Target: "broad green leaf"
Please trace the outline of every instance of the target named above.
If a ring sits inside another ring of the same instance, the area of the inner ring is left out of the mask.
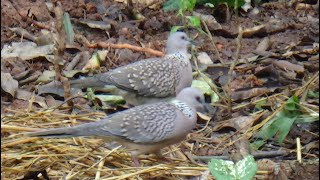
[[[248,155],[243,159],[236,163],[236,179],[243,180],[248,180],[252,179],[255,175],[258,169],[258,166],[253,156],[252,155]]]
[[[294,122],[296,118],[296,117],[291,118],[287,117],[284,116],[284,117],[279,118],[273,123],[275,127],[277,127],[279,135],[278,140],[279,143],[281,144],[289,132],[291,128],[291,127]]]
[[[255,175],[257,171],[258,167],[257,164],[254,159],[253,156],[249,155],[248,156],[241,160],[235,164],[231,161],[222,160],[218,159],[213,159],[209,162],[208,166],[211,173],[217,180],[248,180],[252,179]]]
[[[193,87],[198,89],[203,93],[208,95],[212,98],[211,99],[212,104],[213,102],[217,102],[219,99],[218,95],[213,91],[207,82],[202,79],[203,80],[193,80],[192,83],[191,87]]]
[[[272,138],[276,133],[278,130],[278,128],[273,124],[276,119],[277,118],[272,118],[274,119],[269,120],[260,130],[257,134],[256,137],[261,138],[265,140]]]
[[[284,106],[283,110],[280,112],[272,119],[263,126],[257,134],[256,137],[263,138],[263,140],[266,140],[271,138],[277,134],[278,132],[278,142],[281,144],[289,132],[292,126],[292,125],[295,121],[301,114],[299,106],[299,101],[298,97],[294,96],[291,96],[293,97],[289,98]]]
[[[234,175],[231,174],[235,174],[234,171],[235,171],[234,167],[234,163],[232,161],[228,161],[219,159],[213,159],[208,163],[210,173],[218,180],[232,180],[234,179]]]

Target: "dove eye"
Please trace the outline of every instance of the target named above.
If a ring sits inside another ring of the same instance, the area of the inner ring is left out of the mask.
[[[186,39],[183,35],[181,38],[182,39],[184,39],[182,40]]]
[[[201,98],[198,96],[196,96],[196,100],[199,102],[201,102]]]

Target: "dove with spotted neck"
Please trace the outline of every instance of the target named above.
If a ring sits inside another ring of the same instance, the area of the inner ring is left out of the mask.
[[[168,102],[161,102],[137,106],[123,111],[112,114],[99,121],[78,125],[73,127],[50,129],[37,132],[33,132],[26,134],[27,136],[50,137],[60,137],[95,136],[104,138],[109,141],[116,141],[131,151],[132,156],[135,157],[140,154],[151,153],[159,154],[159,150],[164,147],[177,143],[183,140],[190,131],[195,127],[197,119],[197,111],[203,112],[205,110],[203,94],[199,90],[189,87],[182,90],[175,99]]]
[[[151,58],[138,61],[109,71],[101,74],[97,74],[91,77],[73,80],[70,81],[71,88],[81,89],[91,87],[104,87],[109,89],[112,94],[122,95],[129,104],[138,105],[148,102],[148,98],[145,102],[144,97],[159,99],[165,97],[174,97],[183,89],[191,86],[192,80],[192,69],[188,54],[188,47],[192,41],[184,32],[177,32],[170,35],[166,44],[166,53],[164,57],[158,58]],[[48,93],[55,88],[53,87],[45,85],[39,88],[39,94]],[[63,91],[59,93],[63,95]],[[150,102],[154,102],[154,100],[150,100]]]

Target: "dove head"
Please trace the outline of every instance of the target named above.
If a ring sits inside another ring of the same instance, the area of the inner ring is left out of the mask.
[[[198,89],[190,87],[186,87],[188,88],[184,88],[177,96],[177,99],[186,103],[191,107],[195,108],[196,110],[200,112],[204,112],[208,110],[206,109],[205,105],[205,101],[203,93],[201,93]]]
[[[173,53],[180,52],[186,54],[187,54],[188,46],[194,42],[188,37],[186,33],[182,32],[175,32],[170,35],[167,41],[166,48],[167,54],[171,54]]]

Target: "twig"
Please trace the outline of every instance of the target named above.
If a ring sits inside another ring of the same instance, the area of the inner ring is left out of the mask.
[[[201,20],[202,23],[205,27],[206,33],[208,37],[209,37],[212,42],[212,44],[214,48],[215,52],[216,50],[216,55],[219,61],[223,64],[225,64],[224,60],[222,59],[220,55],[217,46],[216,48],[216,44],[210,31],[208,28],[208,26],[207,26],[205,21]]]
[[[215,84],[207,82],[206,78],[204,78],[204,75],[200,71],[198,67],[198,64],[196,60],[195,54],[192,50],[191,54],[192,52],[192,57],[194,58],[192,58],[194,61],[194,65],[195,63],[197,73],[203,78],[203,79],[210,87],[219,97],[220,98],[225,102],[226,98],[221,95],[218,90],[218,89]],[[223,107],[222,105],[221,107]]]
[[[115,44],[102,42],[98,42],[98,43],[91,44],[87,44],[88,47],[91,48],[107,48],[124,49],[128,49],[132,50],[137,51],[148,53],[157,56],[164,56],[164,53],[160,51],[154,50],[150,48],[146,48],[135,46],[128,44]]]
[[[30,142],[33,142],[40,139],[41,138],[35,137],[30,137],[32,138],[27,138],[19,139],[13,142],[4,144],[1,145],[1,149],[14,146]]]
[[[308,89],[311,84],[315,82],[315,81],[319,79],[319,70],[313,77],[309,79],[309,81],[304,84],[298,91],[296,91],[294,95],[298,96],[302,94],[305,89]]]
[[[301,148],[300,138],[298,137],[296,138],[297,150],[297,161],[300,163],[302,163]]]
[[[6,125],[1,125],[1,129],[2,131],[6,130],[17,131],[24,131],[22,132],[27,131],[34,131],[39,130],[38,128],[34,128],[22,127],[18,126]]]
[[[267,158],[281,156],[288,154],[288,152],[286,151],[260,151],[258,152],[253,152],[252,155],[257,159]],[[231,159],[227,156],[200,156],[192,155],[193,159],[198,160],[208,161],[212,159],[221,159],[226,160]]]
[[[56,49],[54,52],[54,60],[55,58],[54,64],[56,76],[56,80],[60,80],[63,86],[64,92],[64,98],[67,99],[70,97],[71,97],[71,93],[70,88],[71,90],[70,83],[68,80],[68,78],[64,77],[61,72],[61,67],[58,65],[61,63],[59,63],[63,58],[62,59],[65,49],[65,45],[66,37],[65,39],[66,34],[65,30],[63,26],[63,11],[60,4],[58,2],[56,8],[55,6],[56,23],[56,28],[58,39],[55,41]],[[73,107],[73,101],[67,101],[69,106],[72,107]]]
[[[237,44],[237,49],[235,58],[231,65],[229,70],[228,73],[228,82],[226,87],[228,88],[226,95],[228,96],[228,113],[231,114],[232,112],[232,101],[230,96],[231,90],[230,83],[231,85],[232,78],[232,74],[236,65],[237,65],[239,59],[241,47],[241,43],[243,32],[242,28],[243,27],[239,26],[239,31],[238,36],[236,40]]]

